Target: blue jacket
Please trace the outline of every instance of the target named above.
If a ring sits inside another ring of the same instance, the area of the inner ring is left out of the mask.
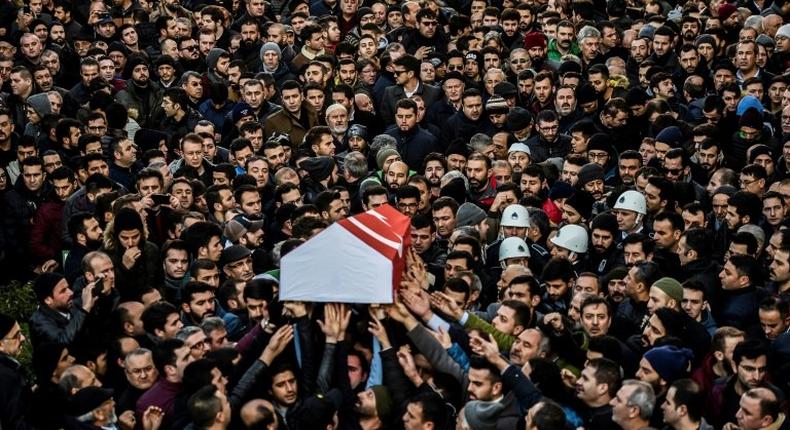
[[[397,150],[401,156],[401,159],[413,170],[419,170],[426,156],[431,152],[442,152],[437,141],[436,137],[432,135],[423,129],[417,126],[408,132],[403,132],[396,124],[385,130],[385,134],[389,135],[395,138],[397,142]]]

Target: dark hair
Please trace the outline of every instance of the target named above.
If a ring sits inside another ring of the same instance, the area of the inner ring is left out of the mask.
[[[474,269],[474,257],[469,253],[465,251],[452,251],[447,254],[446,261],[457,259],[463,259],[466,261],[466,265],[467,269]]]
[[[747,339],[735,346],[733,353],[733,361],[737,367],[744,358],[749,359],[756,359],[763,356],[770,358],[770,351],[768,345],[763,340],[757,339]]]
[[[683,235],[686,239],[686,246],[688,249],[696,251],[700,258],[710,256],[713,251],[713,234],[710,230],[702,228],[692,228],[684,232]]]
[[[669,221],[672,226],[673,230],[684,230],[684,222],[680,214],[676,212],[672,211],[660,211],[654,216],[654,221]]]
[[[739,217],[749,216],[749,222],[755,224],[760,220],[762,208],[761,199],[756,195],[746,191],[738,191],[731,196],[727,201],[728,206],[734,206]]]
[[[572,263],[566,258],[555,257],[550,259],[544,266],[540,278],[545,282],[559,279],[567,283],[575,277],[575,272]]]
[[[730,263],[734,266],[739,276],[745,276],[749,278],[751,285],[762,285],[763,277],[763,271],[761,263],[756,258],[751,255],[731,255],[728,261]]]
[[[544,397],[545,398],[541,401],[542,405],[534,414],[531,421],[533,426],[538,429],[564,429],[567,425],[567,421],[565,413],[561,406],[554,401]]]
[[[598,384],[607,384],[608,392],[609,396],[614,397],[618,391],[622,378],[622,371],[620,365],[610,359],[604,358],[597,358],[589,361],[587,365],[596,369],[594,375],[594,376]]]
[[[222,411],[222,404],[220,400],[216,395],[217,389],[214,385],[209,383],[198,390],[188,399],[188,412],[196,429],[205,429],[210,427],[215,420],[218,413]],[[189,365],[191,366],[197,363],[197,361]]]
[[[197,257],[199,248],[206,246],[213,237],[222,237],[222,231],[218,225],[208,222],[200,221],[193,224],[183,231],[180,238],[185,242],[190,251],[190,255],[193,259]]]
[[[169,87],[164,92],[163,97],[168,97],[173,104],[178,104],[181,110],[187,111],[189,107],[189,98],[186,92],[183,88],[179,87]]]
[[[152,304],[144,310],[141,316],[141,320],[143,324],[144,330],[152,335],[154,335],[156,329],[163,330],[167,320],[167,317],[172,314],[178,314],[178,309],[173,305],[165,301],[161,301]]]
[[[623,248],[627,245],[632,244],[641,244],[643,253],[646,255],[653,254],[655,247],[655,243],[652,239],[645,235],[641,233],[632,233],[627,236],[622,240],[621,244]]]
[[[277,287],[274,281],[267,279],[254,279],[246,283],[244,290],[244,297],[253,299],[266,301],[267,303],[271,303],[274,291]]]
[[[758,242],[756,237],[752,234],[745,231],[739,231],[731,237],[730,243],[734,243],[740,245],[746,245],[746,253],[749,255],[755,255],[758,247]]]
[[[608,335],[601,335],[601,336],[590,337],[588,344],[588,351],[596,352],[602,354],[603,357],[617,363],[622,362],[622,351],[619,340],[612,336]]]
[[[698,422],[701,418],[704,406],[704,395],[698,383],[691,379],[685,378],[674,381],[669,387],[675,389],[673,401],[675,407],[686,406],[687,412],[690,419],[694,422]]]

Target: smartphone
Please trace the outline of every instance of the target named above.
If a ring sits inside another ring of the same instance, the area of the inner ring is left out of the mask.
[[[152,193],[151,198],[155,205],[165,205],[170,203],[170,196],[166,194],[153,194]]]
[[[95,298],[96,297],[102,292],[103,288],[103,281],[105,277],[105,275],[103,274],[99,274],[95,276],[95,278],[94,285],[92,290],[92,294]]]

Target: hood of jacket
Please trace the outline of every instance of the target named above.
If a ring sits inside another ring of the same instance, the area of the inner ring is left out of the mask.
[[[40,117],[52,113],[51,104],[46,93],[39,93],[31,96],[27,99],[27,102]]]

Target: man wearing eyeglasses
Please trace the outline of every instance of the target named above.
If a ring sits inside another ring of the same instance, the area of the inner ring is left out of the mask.
[[[552,110],[543,110],[536,116],[537,128],[538,134],[530,138],[526,143],[530,150],[533,163],[539,163],[544,161],[548,158],[557,157],[563,158],[569,154],[571,149],[571,140],[570,136],[559,134],[559,119],[556,112]]]
[[[159,372],[154,364],[152,351],[146,348],[137,348],[126,355],[123,362],[123,367],[128,385],[126,389],[121,392],[116,401],[116,411],[119,414],[127,410],[134,410],[137,401],[145,391],[152,387],[159,377]]]
[[[26,428],[26,415],[29,410],[29,401],[32,396],[31,390],[21,365],[17,358],[26,339],[17,321],[8,315],[0,314],[0,428]]]

